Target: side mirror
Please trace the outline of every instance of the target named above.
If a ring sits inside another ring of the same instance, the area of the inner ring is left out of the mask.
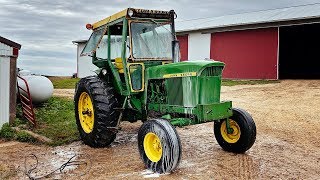
[[[173,53],[173,61],[174,63],[179,62],[180,62],[180,45],[178,40],[174,40],[172,41]]]
[[[133,92],[139,92],[144,91],[144,73],[145,67],[143,63],[129,63],[128,66],[129,76],[129,80],[132,93]]]

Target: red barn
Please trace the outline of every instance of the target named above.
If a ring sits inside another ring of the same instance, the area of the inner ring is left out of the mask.
[[[317,66],[320,55],[317,50],[320,38],[320,4],[314,4],[278,9],[268,10],[217,17],[192,20],[178,21],[176,27],[181,50],[181,60],[193,60],[212,59],[221,61],[227,63],[223,73],[223,78],[238,79],[320,79],[320,71]]]

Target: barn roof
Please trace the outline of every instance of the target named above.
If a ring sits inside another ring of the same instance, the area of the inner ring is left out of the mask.
[[[89,40],[85,39],[78,39],[80,40],[75,40],[71,42],[74,44],[85,43]]]
[[[279,23],[276,25],[281,25],[281,22],[295,21],[300,20],[315,19],[320,18],[320,3],[311,4],[281,8],[251,12],[236,14],[226,15],[217,17],[207,18],[203,18],[190,20],[178,21],[176,23],[176,29],[178,33],[192,31],[196,31],[210,29],[222,28],[238,26],[242,26],[251,25],[255,24],[256,25],[268,23]]]
[[[5,38],[1,36],[0,37],[0,42],[7,45],[8,46],[19,49],[21,48],[21,45],[17,43]]]

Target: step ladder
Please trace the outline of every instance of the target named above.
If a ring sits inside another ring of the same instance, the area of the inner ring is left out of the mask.
[[[24,84],[25,86],[25,90],[20,84],[19,86],[19,81],[17,81],[17,86],[19,98],[22,106],[22,113],[25,118],[35,127],[36,126],[36,122],[34,110],[32,102],[32,100],[29,88],[27,81],[23,78],[21,76],[17,75],[17,78],[21,80]]]

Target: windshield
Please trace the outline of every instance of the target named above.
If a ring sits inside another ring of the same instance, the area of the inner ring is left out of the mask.
[[[99,29],[93,32],[90,37],[88,41],[81,54],[81,56],[87,55],[91,55],[95,52],[97,47],[101,40],[103,36],[106,32],[107,26],[104,26]]]
[[[157,24],[153,22],[148,23],[144,22],[131,22],[132,48],[132,54],[134,58],[139,59],[144,59],[148,58],[157,59],[172,59],[172,46],[173,36],[171,32],[171,24]]]
[[[100,59],[108,59],[109,55],[107,54],[110,53],[110,58],[113,59],[114,59],[121,56],[122,50],[121,52],[122,46],[122,35],[110,35],[110,47],[111,47],[108,51],[108,36],[107,34],[103,36],[96,50],[96,57]],[[128,35],[126,42],[126,57],[129,57],[130,50],[129,47],[129,37]]]

